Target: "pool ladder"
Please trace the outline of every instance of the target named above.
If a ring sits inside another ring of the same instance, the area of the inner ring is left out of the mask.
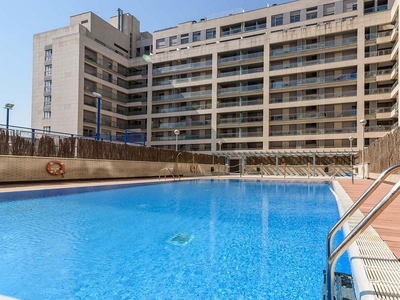
[[[324,273],[326,277],[325,279],[326,285],[326,294],[322,295],[324,300],[338,300],[342,298],[335,296],[335,277],[337,277],[334,271],[338,259],[350,246],[359,236],[392,202],[400,193],[400,181],[395,184],[392,188],[372,209],[355,227],[333,251],[332,246],[332,240],[336,233],[353,214],[358,209],[389,175],[400,168],[400,164],[397,164],[390,167],[383,172],[354,203],[343,215],[339,221],[334,225],[328,234],[327,239],[327,269]]]
[[[174,172],[174,169],[170,168],[164,168],[160,170],[159,175],[159,181],[161,177],[161,173],[164,171],[168,171],[172,176],[175,182],[176,179],[180,180],[180,178],[179,174]],[[166,179],[166,172],[164,172],[164,176]]]

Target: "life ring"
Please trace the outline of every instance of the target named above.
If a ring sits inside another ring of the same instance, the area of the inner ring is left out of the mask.
[[[195,173],[196,171],[196,166],[195,165],[191,165],[190,167],[190,171],[191,173]]]
[[[49,174],[54,175],[61,175],[65,173],[65,164],[63,162],[59,161],[52,161],[48,163],[46,169]],[[52,166],[56,164],[60,166],[59,167],[58,169],[54,169]]]

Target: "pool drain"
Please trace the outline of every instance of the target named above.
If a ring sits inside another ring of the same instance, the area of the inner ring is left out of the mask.
[[[193,238],[194,237],[193,235],[189,235],[184,233],[179,233],[175,235],[172,238],[168,239],[168,242],[178,246],[184,246],[188,244]]]

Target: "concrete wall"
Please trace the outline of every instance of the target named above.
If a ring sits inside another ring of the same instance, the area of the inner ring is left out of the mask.
[[[211,165],[197,165],[196,175],[189,170],[192,164],[186,163],[142,162],[107,160],[86,159],[64,158],[55,158],[15,156],[0,156],[0,182],[7,182],[34,181],[55,181],[66,180],[89,179],[135,178],[136,177],[156,177],[165,175],[170,176],[170,173],[164,171],[160,173],[160,169],[168,168],[177,169],[180,176],[211,175]],[[65,166],[65,175],[52,175],[47,172],[47,164],[52,161],[61,161]]]

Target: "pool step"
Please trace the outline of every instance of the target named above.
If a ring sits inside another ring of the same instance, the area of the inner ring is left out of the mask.
[[[335,272],[335,282],[333,299],[327,299],[326,280],[326,272],[325,270],[323,271],[324,275],[323,296],[322,300],[356,300],[353,287],[353,282],[352,275],[347,274],[338,272]]]

